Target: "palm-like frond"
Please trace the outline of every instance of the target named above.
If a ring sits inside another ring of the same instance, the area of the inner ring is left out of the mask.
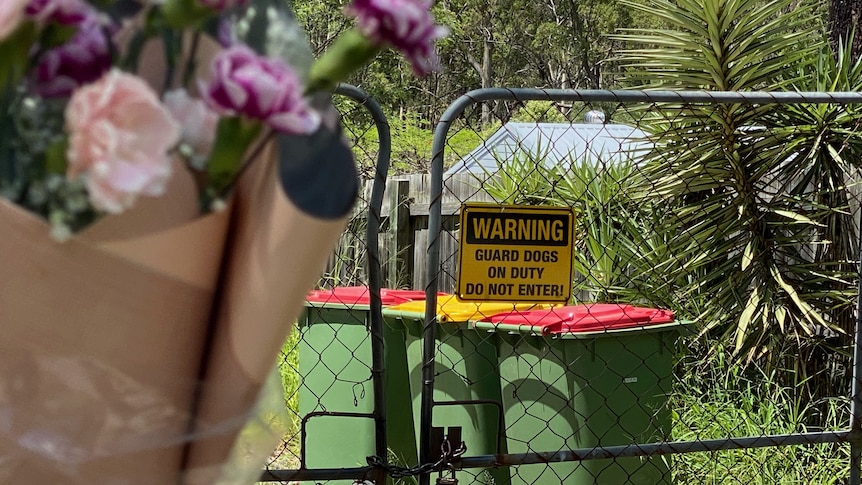
[[[806,5],[798,6],[796,0],[776,0],[765,3],[761,0],[652,0],[646,1],[622,0],[625,5],[644,14],[657,16],[670,28],[642,31],[626,30],[612,38],[634,47],[621,51],[618,60],[626,71],[624,79],[632,85],[669,89],[704,89],[726,91],[779,89],[793,82],[794,78],[787,76],[787,68],[816,55],[820,46],[810,40],[820,36],[816,11]]]
[[[664,243],[645,253],[664,256],[663,268],[672,280],[690,279],[691,283],[679,296],[698,299],[697,315],[706,333],[723,335],[741,357],[757,357],[790,338],[805,339],[818,328],[845,334],[849,329],[840,316],[849,307],[849,261],[854,260],[853,228],[848,201],[849,168],[862,162],[862,141],[857,136],[859,117],[851,108],[834,105],[751,105],[718,103],[709,105],[661,105],[653,108],[654,150],[646,157],[645,180],[636,197],[645,201],[659,197],[673,208],[661,228]],[[730,90],[829,89],[859,89],[862,69],[844,56],[830,62],[814,4],[792,0],[759,1],[755,0],[650,0],[644,3],[624,0],[631,8],[656,14],[673,29],[623,34],[616,37],[634,47],[622,52],[620,62],[628,71],[627,80],[639,88]]]

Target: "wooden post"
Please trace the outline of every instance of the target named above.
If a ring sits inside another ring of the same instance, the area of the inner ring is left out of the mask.
[[[397,180],[390,186],[389,197],[389,228],[392,235],[386,265],[388,270],[386,282],[389,288],[396,288],[412,282],[414,257],[413,256],[413,229],[410,223],[410,182],[406,180]]]

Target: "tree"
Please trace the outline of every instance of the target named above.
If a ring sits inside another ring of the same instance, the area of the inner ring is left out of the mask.
[[[829,8],[829,23],[830,41],[833,47],[836,51],[840,43],[847,43],[848,39],[853,38],[851,51],[852,59],[859,59],[862,54],[862,32],[857,32],[862,24],[862,4],[857,0],[831,0]]]
[[[839,335],[844,345],[851,341],[856,231],[850,217],[846,177],[860,167],[862,144],[856,134],[861,115],[858,108],[833,105],[755,105],[718,103],[705,105],[660,105],[652,124],[656,148],[647,158],[646,183],[638,197],[661,197],[670,208],[666,216],[667,246],[653,253],[667,281],[688,277],[694,283],[665,303],[701,321],[703,332],[731,345],[737,357],[746,362],[757,360],[777,369],[798,369],[794,384],[823,373],[824,356],[834,356],[817,330]],[[857,90],[862,88],[862,64],[852,63],[847,53],[834,60],[824,36],[816,2],[789,0],[650,0],[644,3],[623,0],[629,7],[658,15],[674,27],[618,36],[632,47],[622,52],[621,61],[631,85],[643,88],[717,90],[721,91],[780,90]],[[823,379],[804,383],[811,395],[841,395],[844,380],[828,381],[836,385],[824,393],[814,389]],[[697,297],[697,305],[685,305]]]

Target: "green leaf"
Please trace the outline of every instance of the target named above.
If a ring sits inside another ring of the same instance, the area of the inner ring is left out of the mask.
[[[802,299],[795,288],[785,282],[777,268],[771,266],[770,272],[775,280],[796,305],[804,319],[809,322],[819,324],[825,327],[830,327],[820,314],[809,304]],[[802,326],[803,330],[810,335],[813,330],[808,326]]]
[[[788,312],[786,307],[780,305],[775,308],[775,315],[776,321],[778,325],[782,332],[786,333],[788,329],[786,325]]]
[[[38,37],[38,32],[35,23],[27,21],[23,23],[8,37],[0,43],[0,85],[15,85],[21,80],[27,67],[29,54]]]
[[[798,223],[811,225],[821,227],[825,227],[825,225],[817,222],[803,215],[787,210],[774,209],[772,212],[778,215],[792,220]]]
[[[750,240],[746,246],[742,256],[742,260],[741,269],[743,271],[747,270],[749,266],[750,266],[754,259],[754,241]]]
[[[66,172],[67,166],[66,154],[68,147],[68,138],[65,137],[60,140],[49,145],[45,153],[46,169],[49,173],[63,174]]]
[[[756,314],[759,312],[761,303],[758,287],[755,286],[751,292],[744,308],[739,317],[735,331],[734,348],[736,353],[740,352],[745,346],[748,335],[748,330],[752,323]]]

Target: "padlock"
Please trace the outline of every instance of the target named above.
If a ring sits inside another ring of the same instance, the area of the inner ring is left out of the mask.
[[[440,469],[438,477],[436,481],[436,485],[458,485],[458,481],[455,474],[455,470],[454,466],[450,463],[447,467],[446,471],[449,476],[444,476],[444,469]]]

